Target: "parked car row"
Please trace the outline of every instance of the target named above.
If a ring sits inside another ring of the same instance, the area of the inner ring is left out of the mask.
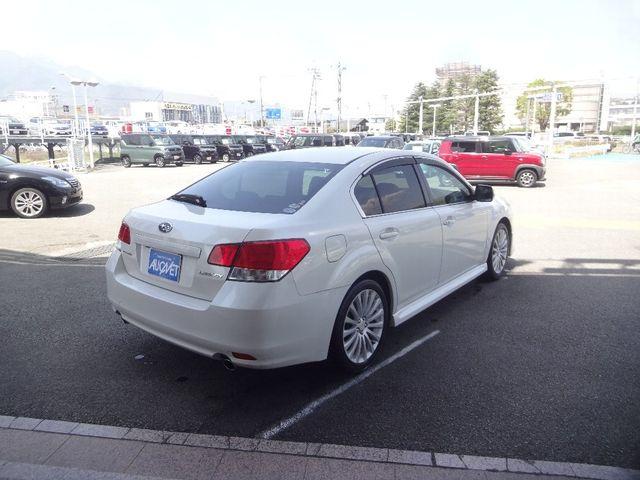
[[[186,160],[197,164],[207,161],[215,164],[219,159],[226,162],[236,161],[256,155],[272,151],[276,151],[284,148],[284,143],[280,138],[251,135],[199,135],[177,134],[131,133],[121,135],[121,161],[123,166],[127,168],[135,164],[146,166],[153,164],[159,167],[163,167],[169,163],[181,167]]]

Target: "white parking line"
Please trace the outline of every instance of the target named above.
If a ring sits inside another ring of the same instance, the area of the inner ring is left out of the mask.
[[[336,389],[311,402],[295,414],[283,420],[276,425],[260,434],[258,438],[270,439],[292,426],[301,420],[308,416],[324,403],[333,398],[343,393],[352,387],[358,384],[379,370],[387,366],[405,355],[440,333],[440,331],[436,330],[428,335],[412,343],[388,358],[376,365],[370,368]]]

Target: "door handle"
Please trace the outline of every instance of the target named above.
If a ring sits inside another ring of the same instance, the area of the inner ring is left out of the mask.
[[[482,155],[481,158],[483,159],[487,159],[488,158],[487,155]]]
[[[448,226],[453,225],[456,221],[455,217],[449,216],[442,222],[443,225]]]
[[[399,233],[398,229],[394,228],[389,228],[384,230],[379,234],[379,238],[383,240],[388,239],[392,239],[398,236],[400,234]]]

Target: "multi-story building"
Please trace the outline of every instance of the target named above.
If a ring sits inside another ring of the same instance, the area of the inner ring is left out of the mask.
[[[159,121],[170,121],[175,120],[184,121],[190,123],[222,123],[222,114],[219,101],[212,97],[178,94],[167,94],[166,97],[171,99],[160,101],[138,101],[130,102],[130,116],[132,120]]]
[[[480,65],[473,65],[468,62],[453,62],[445,64],[441,67],[436,68],[436,76],[438,80],[442,84],[446,83],[450,79],[455,81],[461,77],[466,75],[471,77],[475,77],[481,73],[482,69]]]
[[[47,91],[16,91],[5,99],[0,100],[0,115],[14,116],[22,120],[26,120],[32,117],[47,117],[56,115],[56,97]]]
[[[640,118],[640,99],[637,97],[628,97],[624,98],[611,98],[608,107],[608,116],[607,121],[609,129],[612,127],[623,126],[631,126],[635,117],[636,123]]]

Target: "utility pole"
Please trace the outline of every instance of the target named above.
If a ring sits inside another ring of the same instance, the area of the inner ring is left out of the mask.
[[[557,87],[554,81],[552,85],[552,89],[551,108],[549,121],[548,132],[548,138],[549,150],[551,150],[553,142],[555,122],[556,117],[557,103]]]
[[[431,104],[430,107],[433,108],[433,114],[432,133],[432,137],[435,137],[436,127],[436,112],[438,107],[442,105],[440,104]]]
[[[420,106],[419,117],[419,126],[418,128],[419,132],[417,133],[422,134],[423,132],[423,96],[420,96],[419,99]]]
[[[315,97],[315,106],[314,110],[315,118],[315,123],[317,127],[317,82],[320,78],[320,73],[319,69],[314,67],[308,70],[312,73],[312,81],[309,102],[307,117],[307,123],[306,121],[307,126],[309,125],[311,109],[311,105]]]
[[[636,88],[636,92],[633,110],[632,128],[631,130],[630,145],[632,145],[635,137],[636,129],[637,111],[638,103],[638,99],[640,92],[640,78],[638,78],[637,81]]]
[[[473,131],[474,135],[478,135],[479,112],[479,97],[477,94],[478,92],[476,91],[475,101],[474,116],[474,122]]]
[[[338,93],[337,100],[337,127],[336,131],[340,133],[340,126],[342,115],[342,72],[347,68],[343,66],[338,61],[337,68]]]
[[[264,127],[264,113],[263,104],[262,85],[262,81],[264,77],[265,76],[259,76],[259,97],[260,117],[260,124],[263,129]]]

